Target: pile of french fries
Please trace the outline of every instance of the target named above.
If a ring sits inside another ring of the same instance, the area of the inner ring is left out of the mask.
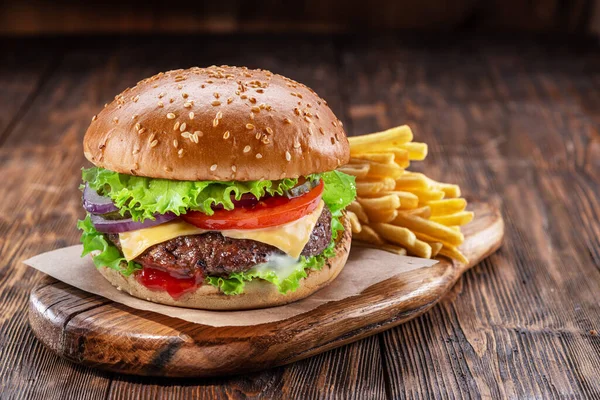
[[[456,185],[438,182],[421,173],[407,171],[411,161],[424,159],[427,154],[427,145],[423,143],[413,142],[413,134],[409,126],[400,126],[385,131],[362,136],[349,138],[351,155],[350,163],[340,168],[341,172],[356,176],[357,198],[347,209],[355,243],[361,245],[378,248],[403,255],[407,254],[419,257],[430,258],[442,255],[463,263],[469,262],[458,248],[465,239],[459,228],[473,219],[473,213],[465,210],[467,204],[465,199],[461,198],[460,188]]]

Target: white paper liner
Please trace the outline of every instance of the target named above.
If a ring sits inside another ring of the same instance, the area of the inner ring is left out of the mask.
[[[286,305],[264,309],[240,311],[211,311],[183,308],[158,304],[133,297],[113,287],[95,268],[89,256],[81,258],[82,246],[76,245],[44,253],[28,259],[24,263],[54,278],[84,291],[95,294],[136,309],[154,312],[200,324],[218,327],[223,326],[248,326],[279,321],[310,311],[326,303],[357,295],[372,285],[413,270],[434,265],[437,261],[433,260],[395,255],[384,251],[369,248],[355,247],[351,250],[347,264],[336,279],[329,285],[305,299]]]

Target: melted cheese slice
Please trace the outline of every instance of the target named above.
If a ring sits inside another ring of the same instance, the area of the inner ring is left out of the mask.
[[[278,226],[252,230],[223,230],[219,232],[224,236],[236,239],[248,239],[271,245],[276,247],[295,259],[299,257],[311,234],[323,209],[324,204],[322,200],[316,209],[311,213],[295,221]],[[120,241],[124,257],[128,260],[132,260],[152,246],[180,236],[203,234],[210,231],[198,228],[181,220],[176,220],[153,227],[119,234]]]

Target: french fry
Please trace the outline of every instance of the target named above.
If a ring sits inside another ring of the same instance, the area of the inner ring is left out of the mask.
[[[373,210],[378,211],[386,209],[390,210],[394,210],[400,207],[400,198],[396,195],[385,195],[380,197],[374,198],[364,198],[358,197],[357,199],[358,201],[368,213],[369,210]]]
[[[404,173],[404,169],[400,167],[395,163],[391,163],[385,164],[367,160],[360,160],[365,161],[369,164],[369,170],[366,177],[377,178],[390,178],[395,179],[399,177]],[[351,159],[351,163],[356,163],[357,159]]]
[[[353,245],[358,245],[359,247],[363,247],[379,249],[383,250],[399,255],[406,255],[407,253],[406,249],[402,247],[390,244],[386,244],[376,245],[373,244],[360,241],[356,241],[358,242],[353,243]]]
[[[361,231],[353,235],[353,239],[372,244],[377,245],[385,245],[385,241],[369,226],[363,224]]]
[[[368,174],[369,169],[369,165],[367,164],[362,164],[358,165],[345,165],[339,168],[340,171],[349,175],[352,175],[358,178],[365,178]]]
[[[391,152],[383,152],[381,153],[360,153],[352,156],[355,158],[359,159],[372,161],[380,163],[389,164],[395,162],[395,154]]]
[[[426,204],[431,201],[444,199],[443,198],[445,194],[442,190],[420,189],[408,189],[406,190],[418,196],[420,204]]]
[[[350,211],[347,211],[347,216],[350,223],[353,234],[359,233],[362,229],[362,227],[356,214]]]
[[[366,212],[371,222],[376,222],[385,223],[393,221],[398,215],[398,211],[394,209],[371,209],[365,208]]]
[[[448,215],[438,216],[432,216],[429,220],[448,226],[453,226],[457,225],[459,226],[464,225],[471,221],[474,217],[474,213],[469,211],[463,211]]]
[[[437,242],[442,244],[443,246],[448,247],[453,247],[453,245],[445,241],[420,232],[414,232],[416,237],[420,240],[421,240],[428,243],[433,243]]]
[[[356,215],[360,222],[364,224],[368,224],[369,222],[368,217],[363,208],[357,201],[353,201],[346,209],[352,212]]]
[[[465,199],[459,198],[448,199],[436,200],[428,202],[427,204],[431,209],[431,216],[440,216],[445,215],[452,214],[463,211],[466,207],[467,203]]]
[[[419,173],[410,173],[405,171],[405,173],[395,180],[396,183],[395,188],[396,190],[417,189],[428,189],[431,185],[430,183],[424,175]]]
[[[416,238],[415,234],[406,228],[384,223],[375,223],[371,225],[375,231],[383,238],[391,242],[399,245],[407,249],[408,252],[416,256],[426,258],[431,258],[432,250],[429,244]]]
[[[383,180],[373,180],[369,181],[357,181],[356,186],[357,196],[366,197],[370,197],[375,196],[379,193],[383,191],[383,187],[384,185]]]
[[[395,185],[394,179],[390,178],[384,178],[380,179],[372,179],[360,180],[356,182],[357,194],[360,197],[375,197],[380,193],[392,190]]]
[[[431,246],[432,250],[432,258],[437,256],[443,247],[443,244],[440,242],[430,242],[432,243],[427,243]]]
[[[421,207],[407,210],[403,210],[399,211],[399,214],[405,214],[417,216],[422,218],[429,219],[431,212],[429,206],[425,206]]]
[[[423,233],[441,241],[444,241],[452,245],[458,246],[464,241],[464,237],[461,233],[447,227],[447,226],[412,215],[400,214],[393,221],[394,225],[398,225],[409,229],[415,232]]]
[[[423,160],[427,157],[428,149],[427,144],[423,143],[413,142],[402,144],[401,147],[409,152],[409,160]]]
[[[450,258],[458,261],[466,265],[468,265],[469,261],[457,248],[453,246],[449,246],[449,247],[444,246],[439,252],[439,254]]]
[[[419,203],[419,198],[415,195],[409,192],[399,191],[392,191],[388,192],[384,192],[383,194],[397,195],[400,200],[400,204],[399,209],[404,210],[417,208]]]
[[[407,125],[396,127],[384,131],[366,135],[348,138],[350,143],[350,149],[351,155],[379,150],[386,151],[391,147],[397,147],[408,142],[412,142],[413,136],[411,129]]]
[[[461,196],[460,188],[458,185],[438,182],[430,178],[427,178],[431,186],[435,188],[444,192],[447,198],[457,198]]]

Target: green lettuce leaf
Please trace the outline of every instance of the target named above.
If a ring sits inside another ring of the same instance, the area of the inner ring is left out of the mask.
[[[82,257],[88,254],[92,253],[92,259],[96,267],[107,267],[118,271],[124,275],[129,276],[135,271],[142,268],[140,265],[132,261],[127,261],[122,255],[119,249],[112,243],[107,240],[104,235],[96,230],[93,225],[88,214],[85,219],[78,221],[77,225],[78,229],[82,230],[81,242],[83,245]]]
[[[356,190],[355,177],[338,171],[332,171],[321,174],[321,176],[324,182],[324,191],[322,197],[323,200],[333,214],[339,216],[341,211],[347,207],[356,197]]]
[[[185,213],[188,209],[200,211],[208,215],[213,215],[213,205],[222,205],[226,210],[231,210],[235,207],[231,199],[232,194],[237,201],[246,193],[250,193],[257,198],[276,194],[280,195],[297,184],[298,179],[285,179],[277,181],[262,180],[256,181],[232,181],[228,182],[216,181],[179,181],[163,179],[158,179],[122,174],[101,168],[93,167],[82,171],[83,181],[88,183],[92,189],[111,198],[118,208],[121,215],[130,214],[134,221],[142,221],[146,219],[154,219],[153,214],[157,213],[161,214],[172,212],[178,215]]]

